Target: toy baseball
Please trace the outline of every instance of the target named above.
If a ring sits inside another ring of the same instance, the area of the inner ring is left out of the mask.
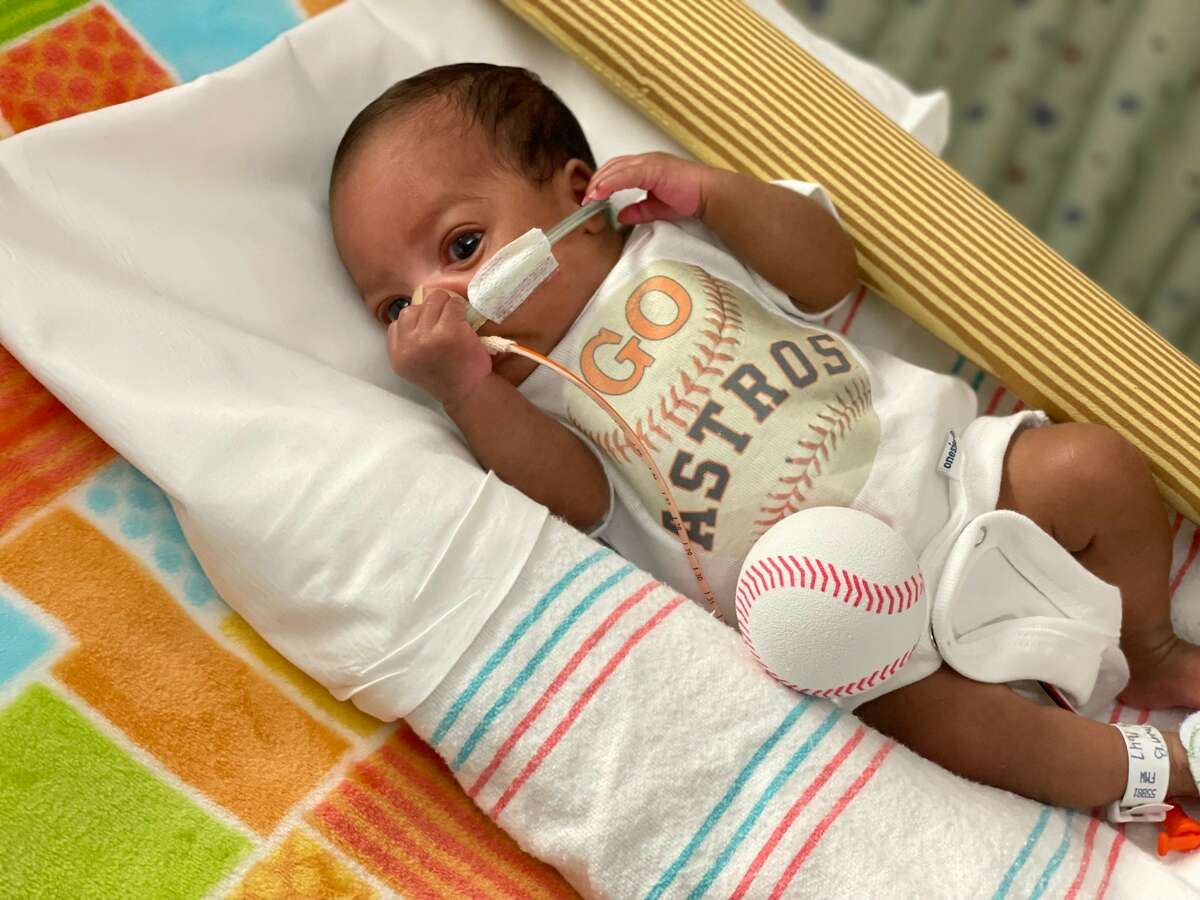
[[[899,533],[867,513],[840,507],[817,507],[800,511],[775,524],[755,543],[743,564],[736,592],[737,623],[744,640],[768,672],[782,684],[821,697],[847,697],[870,690],[891,677],[906,664],[928,623],[929,605],[917,560]]]

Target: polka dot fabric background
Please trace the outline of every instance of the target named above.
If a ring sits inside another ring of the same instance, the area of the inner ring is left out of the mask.
[[[576,896],[555,871],[526,855],[472,803],[439,758],[403,724],[385,725],[338,701],[282,658],[222,601],[193,556],[167,498],[142,474],[118,457],[0,347],[0,897],[239,898],[503,897],[544,898]],[[334,4],[331,0],[0,0],[0,138],[116,103],[129,102],[238,61],[283,31]]]
[[[883,67],[920,90],[946,89],[952,97],[953,123],[946,159],[1028,227],[1194,359],[1200,360],[1200,8],[1194,0],[997,0],[966,2],[951,0],[783,0],[807,26]],[[1054,285],[1034,284],[1029,291],[1053,293]]]
[[[90,5],[8,50],[0,58],[0,113],[15,132],[80,113],[153,93],[176,83],[150,50],[139,43],[105,5]]]

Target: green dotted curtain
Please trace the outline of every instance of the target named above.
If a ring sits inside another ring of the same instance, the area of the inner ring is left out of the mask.
[[[946,160],[1068,259],[1190,356],[1200,361],[1200,0],[784,0],[786,7],[810,29],[871,60],[919,90],[945,89],[951,95],[953,115]],[[1029,290],[1053,293],[1053,284],[1034,285]]]

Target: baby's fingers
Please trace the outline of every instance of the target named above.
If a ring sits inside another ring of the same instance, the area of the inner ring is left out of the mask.
[[[617,157],[607,162],[593,175],[583,199],[584,203],[604,199],[619,190],[647,187],[649,168],[645,155]]]
[[[674,221],[685,217],[673,207],[654,196],[648,196],[643,200],[622,209],[618,215],[618,221],[625,225],[637,225],[659,220]]]
[[[394,371],[400,374],[400,365],[403,359],[403,350],[407,342],[411,340],[411,336],[401,324],[400,318],[389,325],[387,335],[388,357]]]
[[[434,327],[442,326],[446,324],[457,324],[460,320],[465,323],[467,305],[465,299],[445,291],[438,291],[440,302],[438,306],[436,319],[432,323]]]

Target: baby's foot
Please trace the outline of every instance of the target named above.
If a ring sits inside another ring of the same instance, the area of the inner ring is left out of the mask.
[[[1131,674],[1130,682],[1119,698],[1122,703],[1129,707],[1152,709],[1174,707],[1200,708],[1200,647],[1174,637],[1165,645],[1140,655],[1127,653]]]

